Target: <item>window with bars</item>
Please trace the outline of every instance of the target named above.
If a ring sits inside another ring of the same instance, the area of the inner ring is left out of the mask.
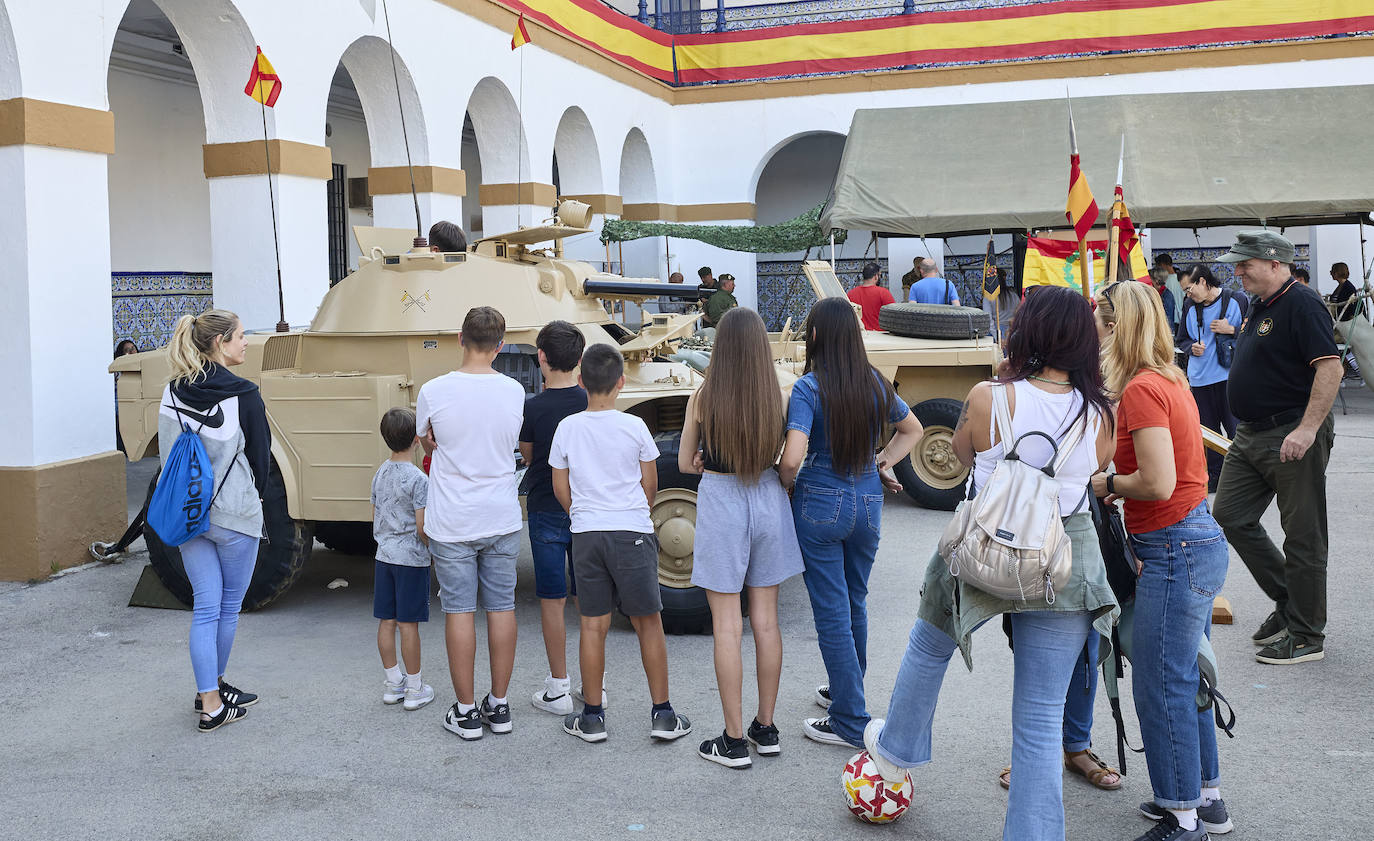
[[[332,167],[332,177],[327,184],[327,223],[329,258],[329,276],[331,286],[344,278],[349,271],[347,236],[347,210],[346,194],[347,182],[345,165],[334,163]]]

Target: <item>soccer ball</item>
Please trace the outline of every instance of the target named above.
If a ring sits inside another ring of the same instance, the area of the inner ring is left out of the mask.
[[[901,784],[895,785],[886,782],[865,750],[853,756],[846,764],[841,778],[847,807],[852,814],[868,823],[880,824],[894,821],[904,813],[910,804],[913,785],[909,773]]]

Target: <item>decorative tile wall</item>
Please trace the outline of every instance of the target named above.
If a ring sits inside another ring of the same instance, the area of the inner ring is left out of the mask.
[[[111,346],[123,339],[132,339],[142,351],[164,346],[170,339],[178,319],[184,314],[197,314],[213,306],[212,274],[208,273],[176,272],[112,272],[113,335]]]
[[[960,302],[968,306],[981,307],[982,301],[982,275],[985,256],[981,253],[970,255],[945,255],[944,276],[958,289]],[[1013,275],[1013,256],[1010,250],[995,256],[995,265],[1005,270],[1009,277]]]
[[[816,299],[809,283],[802,272],[800,261],[761,261],[757,262],[756,272],[759,313],[770,331],[780,331],[790,316],[793,330],[799,329]],[[836,261],[836,273],[846,290],[858,285],[863,265],[875,261],[882,269],[885,278],[887,270],[887,258],[840,259]]]

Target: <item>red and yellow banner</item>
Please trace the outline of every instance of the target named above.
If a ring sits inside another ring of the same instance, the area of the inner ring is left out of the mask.
[[[518,18],[516,27],[512,35],[511,44],[511,49],[514,50],[529,43],[531,39],[525,25],[524,13],[521,13]]]
[[[251,71],[248,83],[244,90],[245,94],[268,107],[274,106],[282,90],[282,84],[273,67],[258,46]]]
[[[1079,259],[1077,242],[1041,237],[1029,237],[1023,265],[1023,288],[1044,285],[1066,286],[1080,291],[1081,287],[1078,265]],[[1086,242],[1093,259],[1090,275],[1090,294],[1096,294],[1106,283],[1106,257],[1109,247],[1108,240],[1096,239]],[[1132,277],[1148,279],[1148,270],[1138,242],[1129,256]]]
[[[502,4],[648,76],[668,82],[736,81],[800,74],[847,73],[925,65],[1030,60],[1065,56],[1148,51],[1234,43],[1310,39],[1374,31],[1374,8],[1368,0],[1073,0],[966,10],[924,12],[873,19],[802,24],[731,32],[668,36],[593,0],[500,0]]]

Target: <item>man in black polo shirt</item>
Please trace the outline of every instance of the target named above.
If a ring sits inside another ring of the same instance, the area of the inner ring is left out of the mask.
[[[1335,435],[1330,410],[1338,390],[1342,371],[1329,313],[1319,295],[1290,276],[1295,250],[1292,242],[1271,231],[1245,231],[1221,261],[1235,263],[1235,273],[1253,300],[1235,349],[1227,390],[1232,412],[1240,422],[1223,466],[1213,515],[1265,594],[1275,601],[1277,607],[1253,636],[1259,663],[1290,664],[1323,659],[1328,545],[1325,473]],[[1284,534],[1284,551],[1274,545],[1259,520],[1276,495]]]

